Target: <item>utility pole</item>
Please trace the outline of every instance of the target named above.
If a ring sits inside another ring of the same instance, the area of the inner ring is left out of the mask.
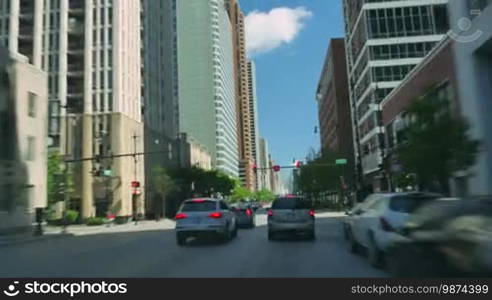
[[[68,160],[69,144],[68,137],[69,139],[69,122],[68,105],[62,105],[61,108],[65,109],[65,142],[64,165],[64,197],[63,220],[63,226],[62,233],[66,234],[68,225],[67,214],[69,202],[68,183],[69,182],[68,177],[69,171],[68,173],[69,163],[66,161]]]
[[[138,164],[137,157],[137,139],[138,137],[135,132],[132,137],[133,138],[134,146],[134,153],[133,158],[134,156],[134,180],[136,183],[137,179],[137,162]],[[136,192],[136,187],[132,194],[133,200],[133,216],[134,214],[135,225],[138,225],[138,200]]]

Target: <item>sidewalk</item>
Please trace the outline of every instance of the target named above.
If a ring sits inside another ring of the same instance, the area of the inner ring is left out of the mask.
[[[175,223],[173,220],[167,219],[161,219],[160,221],[150,220],[145,220],[139,221],[137,225],[133,222],[120,225],[112,224],[110,226],[106,225],[97,226],[77,225],[71,225],[67,227],[67,232],[63,234],[63,228],[59,226],[43,226],[44,235],[40,236],[35,236],[31,233],[20,234],[16,235],[0,236],[0,248],[4,247],[48,240],[53,239],[75,236],[79,236],[101,234],[106,234],[130,232],[136,232],[156,230],[170,230],[174,229]]]
[[[127,232],[134,232],[156,230],[167,230],[174,229],[175,223],[173,220],[167,219],[161,219],[160,221],[150,220],[145,220],[139,221],[137,225],[135,225],[135,222],[130,222],[125,224],[117,225],[116,224],[96,226],[78,225],[73,225],[69,226],[67,231],[72,235],[77,236],[96,234],[105,234]]]

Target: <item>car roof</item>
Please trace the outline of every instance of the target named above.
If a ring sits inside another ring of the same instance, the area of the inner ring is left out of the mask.
[[[187,202],[204,201],[212,201],[216,202],[221,201],[221,199],[211,198],[206,198],[198,197],[196,198],[188,199],[184,201],[184,202],[188,203]]]
[[[401,196],[433,196],[441,198],[443,197],[441,194],[428,192],[382,192],[378,193],[374,193],[371,195],[377,195],[390,198],[392,197]]]

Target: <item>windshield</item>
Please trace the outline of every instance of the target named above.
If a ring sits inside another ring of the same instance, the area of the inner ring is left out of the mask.
[[[196,212],[211,211],[216,210],[216,202],[210,201],[206,201],[204,202],[186,202],[183,206],[181,210],[181,211],[186,212]]]
[[[279,198],[273,202],[272,209],[310,209],[311,207],[309,202],[303,198]]]
[[[397,196],[392,198],[391,198],[389,206],[391,210],[398,212],[411,213],[423,205],[439,198],[438,196]]]
[[[484,202],[492,196],[492,0],[0,0],[0,282],[0,294],[22,289],[22,278],[239,278],[333,277],[348,278],[395,277],[446,278],[450,275],[492,277],[492,241],[476,238],[475,232],[486,231],[471,216],[490,218],[490,205]],[[466,224],[460,234],[449,235],[444,229],[450,212],[445,204],[420,209],[436,199],[435,195],[478,203],[457,208]],[[168,291],[203,292],[196,300],[223,294],[263,295],[254,285],[227,294],[228,281],[206,289],[153,284],[162,298]],[[401,234],[407,220],[422,220],[443,232],[418,232],[417,237]],[[322,285],[324,298],[340,299],[330,286]],[[310,289],[298,289],[310,298]],[[433,262],[443,268],[432,272]],[[285,289],[300,285],[286,284]]]

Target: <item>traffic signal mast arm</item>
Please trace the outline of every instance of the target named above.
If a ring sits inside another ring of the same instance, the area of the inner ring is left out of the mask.
[[[91,161],[103,159],[109,159],[127,157],[132,157],[145,155],[156,154],[161,154],[168,153],[171,151],[155,151],[151,152],[146,152],[132,153],[126,154],[110,155],[106,155],[108,156],[103,155],[87,158],[73,159],[65,160],[66,163],[73,163],[87,161]]]

